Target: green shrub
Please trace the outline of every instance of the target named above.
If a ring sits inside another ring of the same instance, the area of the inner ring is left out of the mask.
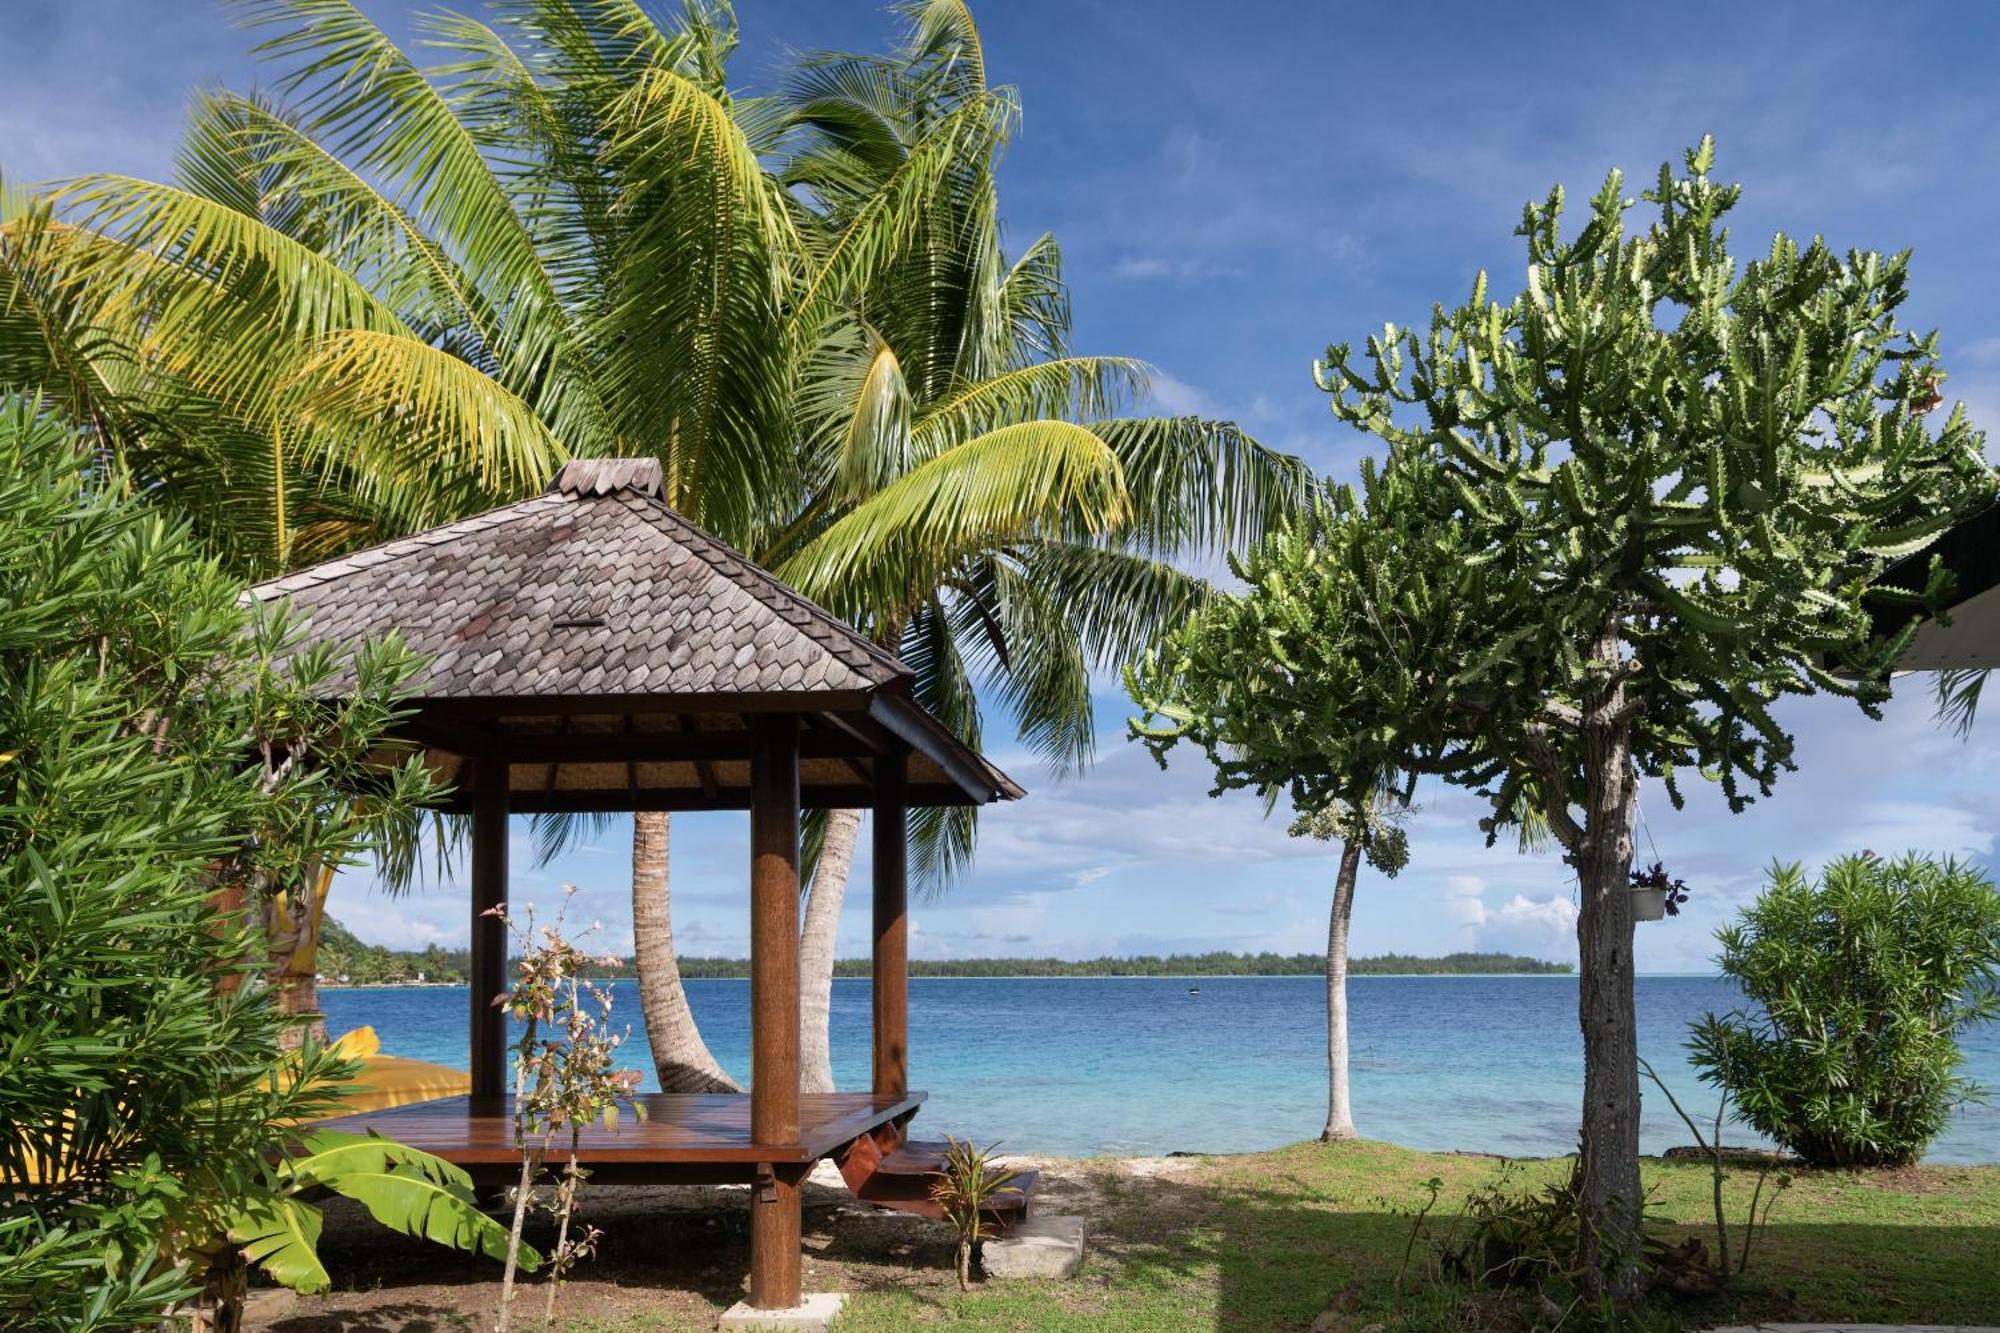
[[[2000,1013],[2000,894],[1977,870],[1952,860],[1913,855],[1889,861],[1867,853],[1835,859],[1814,883],[1796,866],[1773,866],[1765,893],[1719,934],[1722,968],[1757,1006],[1692,1024],[1691,1059],[1705,1080],[1727,1090],[1739,1119],[1818,1166],[1892,1165],[1913,1162],[1944,1128],[1953,1107],[1982,1093],[1959,1075],[1958,1031]]]
[[[179,524],[146,505],[126,478],[27,398],[0,394],[0,1327],[78,1330],[146,1327],[197,1295],[223,1308],[242,1292],[245,1248],[284,1280],[297,1281],[318,1217],[298,1195],[321,1186],[362,1197],[379,1218],[420,1234],[471,1221],[469,1188],[459,1210],[405,1207],[412,1192],[444,1197],[440,1168],[392,1145],[299,1157],[290,1123],[325,1106],[308,1081],[347,1070],[319,1049],[280,1056],[288,1021],[264,983],[267,962],[245,917],[263,895],[300,887],[314,869],[376,852],[435,792],[420,763],[381,764],[383,737],[422,664],[392,641],[354,653],[306,652],[280,672],[296,638],[283,616],[240,607],[239,589]],[[357,683],[346,697],[321,700],[313,689],[351,662]],[[345,792],[341,776],[366,786],[360,797]]]

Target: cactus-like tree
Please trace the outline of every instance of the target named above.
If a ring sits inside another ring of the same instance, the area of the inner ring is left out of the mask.
[[[1887,561],[1922,549],[1959,515],[1993,497],[1996,480],[1962,407],[1936,422],[1943,376],[1935,338],[1899,328],[1909,260],[1775,238],[1764,257],[1739,265],[1722,224],[1740,189],[1710,180],[1713,146],[1706,140],[1643,196],[1657,214],[1645,229],[1627,228],[1630,200],[1615,170],[1590,202],[1588,222],[1565,240],[1561,189],[1525,208],[1526,287],[1506,303],[1490,300],[1482,271],[1466,304],[1436,308],[1427,330],[1384,329],[1361,352],[1335,345],[1316,371],[1338,417],[1386,443],[1386,461],[1364,467],[1362,490],[1339,492],[1320,532],[1278,540],[1244,569],[1252,588],[1178,632],[1133,678],[1152,745],[1190,738],[1205,747],[1225,786],[1289,786],[1302,806],[1365,798],[1388,759],[1488,797],[1488,835],[1528,813],[1544,821],[1578,879],[1579,1009],[1586,1065],[1581,1134],[1581,1270],[1591,1288],[1623,1301],[1639,1298],[1638,1086],[1628,879],[1639,782],[1654,778],[1677,803],[1688,771],[1716,780],[1737,812],[1794,766],[1793,741],[1772,709],[1786,695],[1841,694],[1875,715],[1909,630],[1884,634],[1874,613],[1885,598],[1936,604],[1948,579],[1939,568],[1919,595],[1871,588]]]

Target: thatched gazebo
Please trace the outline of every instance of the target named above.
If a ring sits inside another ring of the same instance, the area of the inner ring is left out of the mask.
[[[923,1094],[907,1087],[907,809],[1018,798],[1022,790],[913,701],[910,669],[666,506],[654,461],[573,460],[543,495],[257,585],[259,600],[287,599],[306,620],[309,640],[347,644],[395,632],[433,662],[404,733],[455,788],[448,810],[471,815],[471,1095],[336,1121],[348,1129],[371,1128],[477,1171],[514,1163],[503,1017],[489,1002],[506,987],[506,936],[488,910],[507,901],[509,813],[746,810],[750,812],[752,1087],[747,1095],[652,1095],[645,1121],[588,1132],[583,1154],[598,1179],[752,1183],[751,1306],[768,1311],[800,1303],[800,1181],[819,1158],[833,1156],[860,1197],[924,1212],[935,1155],[905,1138]],[[873,810],[873,1086],[869,1093],[799,1093],[799,832],[802,807]]]

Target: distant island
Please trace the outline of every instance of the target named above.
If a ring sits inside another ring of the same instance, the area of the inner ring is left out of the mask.
[[[1145,955],[1074,960],[1051,958],[977,958],[954,960],[909,960],[912,977],[1197,977],[1324,975],[1326,964],[1324,954],[1239,953],[1218,951],[1199,954]],[[1509,954],[1460,952],[1437,957],[1392,954],[1349,960],[1351,975],[1567,974],[1574,965]],[[736,959],[682,958],[680,964],[682,975],[689,978],[729,978],[749,976],[749,961]],[[836,977],[869,977],[869,959],[843,959],[836,962]]]
[[[1217,951],[1199,954],[1148,955],[1072,960],[1049,958],[977,958],[954,960],[910,959],[910,975],[918,978],[1266,976],[1321,975],[1326,967],[1323,954],[1238,953]],[[364,943],[330,918],[323,923],[318,969],[326,985],[464,984],[469,960],[466,950],[431,945],[422,950],[394,950]],[[1503,953],[1459,952],[1437,957],[1391,954],[1350,960],[1349,975],[1569,974],[1574,965]],[[748,978],[748,959],[685,957],[679,960],[682,977],[690,979]],[[836,977],[864,978],[872,974],[868,959],[843,959],[836,962]],[[605,969],[603,975],[633,975],[635,962],[627,957],[619,970]]]

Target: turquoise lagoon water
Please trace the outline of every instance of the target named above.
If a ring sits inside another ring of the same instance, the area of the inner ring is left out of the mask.
[[[910,982],[911,1084],[930,1092],[918,1128],[1054,1154],[1253,1151],[1316,1136],[1325,1118],[1324,985],[1319,977],[1170,979],[1148,978],[917,979]],[[1582,1072],[1574,977],[1372,977],[1350,981],[1354,1116],[1363,1135],[1422,1149],[1546,1156],[1574,1148]],[[463,987],[328,989],[322,997],[333,1034],[373,1023],[389,1052],[465,1067],[467,994]],[[1715,977],[1648,976],[1637,981],[1641,1049],[1697,1120],[1712,1118],[1717,1100],[1685,1064],[1686,1020],[1739,1002],[1731,983]],[[731,979],[688,982],[690,1003],[716,1057],[741,1080],[748,1075],[748,983]],[[870,985],[865,979],[834,982],[832,1042],[839,1086],[867,1087]],[[1962,1108],[1929,1157],[1936,1162],[2000,1162],[2000,1105]],[[2000,1090],[2000,1023],[1970,1032],[1964,1042],[1968,1077]],[[1692,1141],[1663,1098],[1648,1086],[1642,1129],[1644,1151]],[[634,1027],[622,1056],[652,1079],[634,981],[614,984],[616,1016]],[[1726,1135],[1731,1142],[1755,1141],[1740,1125]]]

